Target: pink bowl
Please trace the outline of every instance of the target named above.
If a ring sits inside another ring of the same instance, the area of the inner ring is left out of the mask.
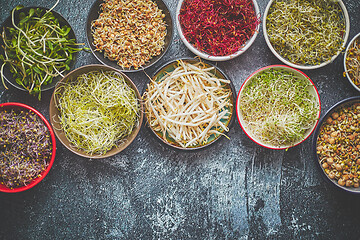
[[[13,193],[20,192],[27,190],[33,187],[43,180],[50,170],[53,164],[55,158],[56,148],[56,141],[54,133],[49,123],[43,115],[33,108],[27,105],[20,103],[8,102],[10,103],[4,103],[0,104],[0,109],[24,109],[33,112],[39,116],[44,123],[48,129],[50,133],[52,144],[52,153],[50,161],[48,167],[41,174],[41,176],[35,179],[31,182],[28,185],[11,189],[0,183],[0,191],[3,192]]]
[[[271,149],[277,149],[277,150],[290,148],[295,146],[301,143],[307,139],[312,133],[317,125],[319,121],[321,110],[320,96],[314,84],[310,78],[305,74],[301,71],[291,67],[284,65],[271,65],[259,69],[250,75],[245,81],[241,87],[237,98],[236,105],[236,109],[238,121],[241,127],[247,136],[255,142],[261,146]],[[247,124],[243,119],[242,114],[240,110],[240,104],[239,104],[242,93],[245,87],[250,83],[254,76],[264,71],[271,69],[271,68],[276,69],[280,69],[294,74],[309,81],[309,85],[313,86],[309,90],[310,94],[313,95],[318,106],[318,112],[317,119],[311,127],[305,133],[303,138],[297,141],[290,144],[277,146],[261,141],[260,139],[251,132]]]

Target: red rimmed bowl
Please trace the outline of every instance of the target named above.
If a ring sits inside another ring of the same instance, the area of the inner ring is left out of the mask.
[[[24,186],[14,188],[10,188],[3,184],[1,179],[0,186],[0,191],[3,192],[13,193],[20,192],[27,190],[33,187],[43,180],[45,177],[49,172],[53,164],[55,158],[56,148],[56,142],[55,135],[49,123],[43,115],[35,109],[27,105],[20,103],[11,102],[7,103],[4,103],[0,104],[0,111],[13,109],[16,110],[24,110],[29,111],[34,113],[39,117],[46,127],[47,128],[50,135],[51,141],[52,150],[51,151],[51,157],[48,163],[48,165],[46,169],[42,172],[41,172],[40,176],[32,180],[31,182]]]
[[[283,65],[272,65],[261,68],[250,75],[243,84],[239,92],[236,104],[237,115],[239,123],[246,135],[256,143],[264,147],[272,149],[286,149],[297,145],[303,142],[311,135],[318,123],[320,115],[321,107],[319,94],[311,79],[302,72],[296,69]],[[309,114],[299,114],[305,109],[309,110]],[[299,100],[300,96],[303,99]]]

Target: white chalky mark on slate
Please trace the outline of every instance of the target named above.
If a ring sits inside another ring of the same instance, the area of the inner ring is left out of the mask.
[[[280,206],[280,190],[281,172],[283,153],[279,154],[273,150],[263,149],[259,150],[268,152],[260,154],[264,159],[260,159],[255,156],[254,161],[254,166],[252,166],[250,173],[252,175],[247,178],[248,182],[248,195],[249,213],[250,217],[261,218],[266,227],[268,234],[277,232],[277,229],[281,227]],[[263,201],[263,206],[259,210],[257,206],[257,201]],[[256,161],[263,161],[263,163]]]

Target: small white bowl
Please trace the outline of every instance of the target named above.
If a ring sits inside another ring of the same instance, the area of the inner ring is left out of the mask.
[[[242,54],[243,53],[252,45],[256,38],[258,34],[260,28],[260,24],[258,24],[254,33],[250,39],[246,42],[240,50],[230,55],[224,56],[216,56],[210,55],[202,51],[200,51],[193,46],[193,45],[189,43],[183,34],[179,19],[180,10],[184,1],[185,0],[179,0],[176,11],[176,23],[177,29],[181,39],[188,49],[198,56],[204,59],[211,61],[226,61],[234,58]],[[257,3],[256,0],[252,0],[254,7],[256,16],[260,19],[260,11]]]
[[[319,120],[321,110],[321,106],[319,94],[314,84],[309,77],[299,70],[294,68],[283,65],[272,65],[261,68],[250,75],[245,81],[241,87],[239,91],[236,103],[236,107],[237,117],[240,125],[243,130],[248,137],[253,141],[259,145],[267,148],[276,150],[287,149],[295,146],[301,143],[307,139],[311,135],[318,123],[318,118]],[[244,119],[242,112],[240,109],[240,100],[243,95],[243,91],[245,87],[249,85],[254,78],[254,77],[263,72],[271,70],[269,69],[283,70],[289,73],[291,73],[300,78],[306,79],[309,83],[308,91],[314,98],[314,100],[317,105],[318,111],[317,116],[317,120],[307,129],[302,138],[290,143],[286,144],[276,145],[268,143],[262,140],[254,133],[250,129],[249,125]]]
[[[360,42],[360,33],[358,33],[349,43],[346,49],[344,57],[344,68],[347,78],[349,81],[354,87],[354,88],[360,92],[360,88],[353,82],[348,74],[346,64],[346,60],[348,52],[350,47],[355,41],[357,38]],[[359,67],[360,69],[360,66]]]
[[[275,0],[270,0],[265,10],[263,17],[263,31],[265,40],[269,48],[274,55],[281,61],[285,64],[298,69],[307,70],[317,69],[322,67],[334,61],[341,52],[341,50],[345,48],[348,38],[350,30],[350,21],[348,13],[346,8],[344,4],[341,0],[337,0],[337,1],[342,9],[344,14],[345,22],[345,34],[343,37],[344,41],[341,48],[338,51],[336,55],[335,55],[329,60],[320,64],[316,65],[301,65],[295,64],[289,61],[280,55],[273,47],[268,36],[266,26],[266,20],[270,7],[274,1]]]

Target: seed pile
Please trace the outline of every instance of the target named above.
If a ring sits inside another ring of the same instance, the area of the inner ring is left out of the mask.
[[[337,1],[321,0],[275,0],[270,7],[266,21],[266,28],[272,46],[280,55],[292,63],[300,65],[318,65],[329,60],[341,50],[344,41],[343,37],[345,33],[345,19],[343,15],[341,7]]]
[[[165,39],[167,32],[166,28],[165,15],[152,0],[105,0],[101,7],[101,12],[98,19],[92,22],[92,28],[93,43],[97,51],[104,52],[104,56],[112,61],[116,61],[119,66],[125,69],[133,67],[137,69],[142,66],[152,58],[161,54],[165,44]]]
[[[355,103],[351,105],[343,107],[333,112],[331,116],[328,117],[322,126],[317,141],[317,154],[324,170],[328,177],[337,181],[340,186],[353,187],[358,188],[360,183],[360,103]]]
[[[41,176],[41,173],[47,168],[52,152],[52,145],[49,131],[40,118],[34,112],[24,111],[6,110],[2,109],[0,112],[0,179],[1,183],[10,188],[25,186],[33,180]]]

